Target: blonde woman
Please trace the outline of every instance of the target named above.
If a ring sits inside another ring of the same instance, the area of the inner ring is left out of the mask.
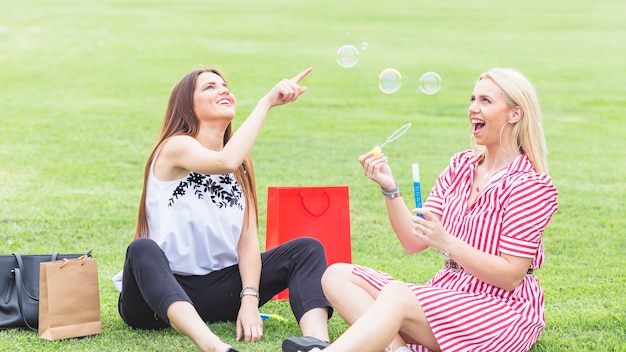
[[[477,148],[455,154],[447,167],[439,176],[423,208],[410,211],[403,200],[385,155],[364,154],[359,159],[366,176],[381,187],[390,223],[400,242],[407,252],[412,253],[432,248],[446,256],[444,266],[424,285],[400,282],[384,273],[358,265],[335,264],[328,268],[322,279],[324,292],[335,308],[351,327],[323,352],[370,351],[527,351],[538,339],[545,326],[544,311],[544,295],[534,272],[545,262],[542,234],[557,209],[557,190],[547,173],[546,149],[538,101],[533,87],[523,75],[513,69],[492,69],[479,77],[472,92],[468,112],[468,119]]]

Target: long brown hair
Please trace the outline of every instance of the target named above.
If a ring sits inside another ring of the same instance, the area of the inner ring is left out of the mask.
[[[199,128],[199,123],[194,111],[193,97],[198,76],[205,72],[215,73],[224,79],[223,75],[218,70],[207,68],[202,68],[191,72],[181,79],[174,87],[170,96],[160,136],[149,156],[145,165],[143,189],[139,205],[137,225],[134,239],[142,237],[150,237],[145,203],[148,178],[152,162],[157,152],[171,136],[182,135],[196,136]],[[251,157],[247,155],[243,163],[234,173],[236,179],[243,191],[246,204],[254,205],[255,213],[249,214],[252,207],[248,206],[244,218],[244,227],[250,215],[254,215],[258,226],[258,206],[254,173]],[[233,134],[232,122],[227,125],[223,140],[225,146]]]

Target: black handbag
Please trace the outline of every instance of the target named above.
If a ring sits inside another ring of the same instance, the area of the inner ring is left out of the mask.
[[[84,255],[91,257],[91,251],[81,254],[62,254],[56,253],[44,255],[21,255],[17,253],[10,255],[0,255],[0,329],[5,329],[22,328],[34,331],[38,331],[39,313],[39,293],[40,271],[40,263],[59,260],[77,258]]]

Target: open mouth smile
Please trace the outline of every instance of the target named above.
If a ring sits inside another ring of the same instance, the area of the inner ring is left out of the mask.
[[[483,129],[485,125],[485,122],[481,120],[477,119],[471,119],[471,121],[473,128],[473,132],[476,133]]]
[[[232,105],[231,101],[229,99],[225,98],[218,100],[218,105],[228,105],[228,106]]]

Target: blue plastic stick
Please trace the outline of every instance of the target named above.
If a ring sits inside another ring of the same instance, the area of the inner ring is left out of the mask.
[[[276,314],[272,314],[260,313],[260,316],[262,320],[273,320],[286,321],[286,319]]]
[[[414,189],[415,207],[418,208],[422,208],[421,189],[419,171],[419,165],[415,162],[412,166],[413,183]],[[422,217],[422,216],[418,214],[418,216]]]

